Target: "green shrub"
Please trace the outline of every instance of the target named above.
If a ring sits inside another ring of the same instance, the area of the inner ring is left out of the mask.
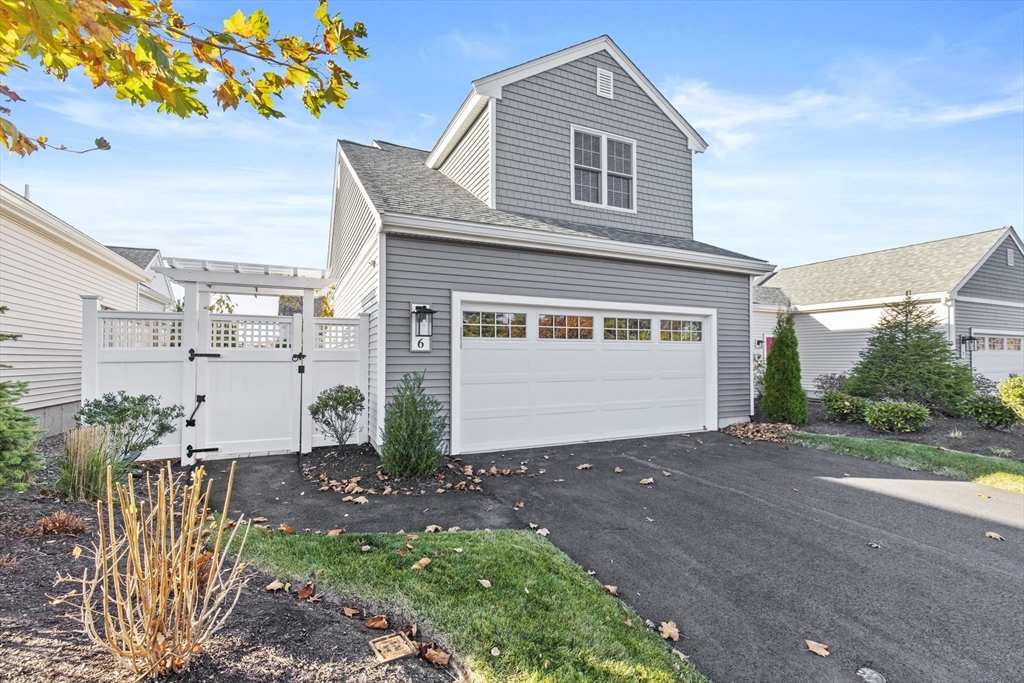
[[[828,373],[817,376],[814,380],[815,389],[823,394],[830,391],[844,393],[845,386],[849,379],[848,375],[844,373]]]
[[[86,401],[75,417],[78,426],[101,425],[109,426],[111,446],[121,460],[132,460],[131,454],[138,453],[159,444],[162,438],[176,430],[175,421],[183,416],[184,412],[181,405],[161,407],[159,398],[151,395],[130,396],[122,390],[115,393],[107,393],[98,399]]]
[[[1004,404],[999,397],[979,394],[971,398],[964,413],[975,418],[980,423],[988,428],[1013,426],[1021,421],[1016,412],[1010,407]]]
[[[364,396],[358,387],[338,385],[322,391],[309,407],[310,414],[322,433],[333,438],[339,446],[346,445],[359,426],[357,421],[364,408]]]
[[[0,382],[0,489],[5,488],[23,492],[32,480],[32,475],[43,467],[43,459],[36,446],[39,436],[44,431],[37,428],[37,421],[27,415],[17,404],[18,400],[28,392],[27,385],[22,382]]]
[[[77,428],[64,433],[64,453],[58,465],[58,476],[55,489],[71,500],[96,501],[106,496],[107,466],[111,466],[113,481],[122,481],[131,465],[120,458],[110,439],[110,429],[102,424]]]
[[[1021,420],[1024,420],[1024,376],[1014,376],[1000,381],[997,386],[999,396],[1003,404],[1013,410]]]
[[[916,431],[925,425],[930,419],[930,411],[923,405],[907,402],[882,401],[871,403],[865,411],[865,421],[876,430],[907,433]]]
[[[770,421],[798,425],[807,422],[807,402],[806,395],[801,385],[801,371],[797,340],[791,312],[781,312],[774,333],[774,340],[767,358],[764,379],[764,394],[761,401],[761,409]]]
[[[970,369],[959,362],[944,333],[937,327],[939,322],[929,309],[913,299],[909,292],[903,300],[887,305],[845,387],[846,393],[876,400],[884,399],[917,402],[950,415],[960,415],[966,402],[975,392]]]
[[[829,418],[850,422],[865,422],[865,411],[871,403],[868,399],[852,396],[836,391],[827,391],[821,396],[821,401],[825,408],[826,414]]]
[[[440,466],[445,454],[444,437],[447,421],[441,410],[441,405],[435,398],[426,394],[422,386],[424,377],[422,373],[408,373],[403,377],[386,409],[381,439],[380,455],[384,469],[393,476],[416,477],[430,475]]]

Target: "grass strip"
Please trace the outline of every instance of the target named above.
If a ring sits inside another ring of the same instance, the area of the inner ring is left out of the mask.
[[[795,432],[792,436],[793,441],[802,445],[832,452],[940,474],[954,479],[973,482],[1024,494],[1024,463],[1008,459],[943,449],[922,444],[882,439],[862,438]]]
[[[670,647],[621,601],[609,595],[568,557],[540,535],[522,531],[420,533],[413,541],[404,534],[355,534],[332,537],[307,534],[286,535],[253,528],[244,551],[245,559],[268,573],[299,585],[315,575],[319,589],[393,607],[427,628],[454,651],[484,681],[519,683],[564,682],[708,682],[693,666],[672,654]],[[432,561],[424,570],[411,570],[412,564],[425,557]],[[478,579],[487,579],[492,587],[484,588]],[[502,654],[493,657],[491,650],[496,646]]]

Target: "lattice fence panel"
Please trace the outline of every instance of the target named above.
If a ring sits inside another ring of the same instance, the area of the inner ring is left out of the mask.
[[[316,337],[315,341],[317,349],[352,349],[357,348],[358,340],[358,326],[350,324],[318,323],[316,327]]]
[[[136,349],[173,348],[182,346],[182,320],[146,318],[102,318],[100,347],[110,349]]]
[[[284,349],[291,348],[292,322],[285,320],[248,319],[230,320],[210,319],[210,348],[267,349]]]

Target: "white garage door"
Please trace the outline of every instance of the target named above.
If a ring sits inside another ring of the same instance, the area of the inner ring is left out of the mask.
[[[1024,375],[1024,333],[983,332],[973,331],[976,341],[971,360],[974,371],[996,381],[1007,378],[1011,375]]]
[[[475,452],[700,430],[717,427],[715,372],[715,315],[708,310],[515,297],[479,299],[459,294],[453,304],[453,338],[459,342],[453,345],[453,452]]]

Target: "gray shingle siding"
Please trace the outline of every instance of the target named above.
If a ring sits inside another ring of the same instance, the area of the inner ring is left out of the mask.
[[[693,236],[692,209],[691,154],[686,137],[606,52],[602,51],[503,87],[502,98],[496,101],[496,208],[513,213],[688,238]],[[571,128],[573,124],[636,140],[636,214],[577,205],[571,202]],[[596,96],[596,71],[598,67],[614,73],[614,100]]]
[[[749,417],[750,365],[749,276],[604,259],[390,235],[387,240],[386,269],[387,346],[386,383],[389,396],[405,372],[426,371],[424,386],[449,410],[450,406],[450,359],[451,291],[459,291],[704,307],[717,308],[719,332],[718,349],[719,419]],[[430,303],[436,312],[431,354],[419,354],[409,352],[409,303]]]
[[[491,190],[491,174],[490,113],[488,108],[484,108],[476,120],[466,132],[461,140],[438,170],[446,176],[460,185],[484,203],[489,203]]]
[[[959,291],[959,296],[1024,302],[1024,256],[1011,237],[1007,235],[985,262],[967,281]],[[1007,249],[1014,251],[1014,266],[1007,266]]]

